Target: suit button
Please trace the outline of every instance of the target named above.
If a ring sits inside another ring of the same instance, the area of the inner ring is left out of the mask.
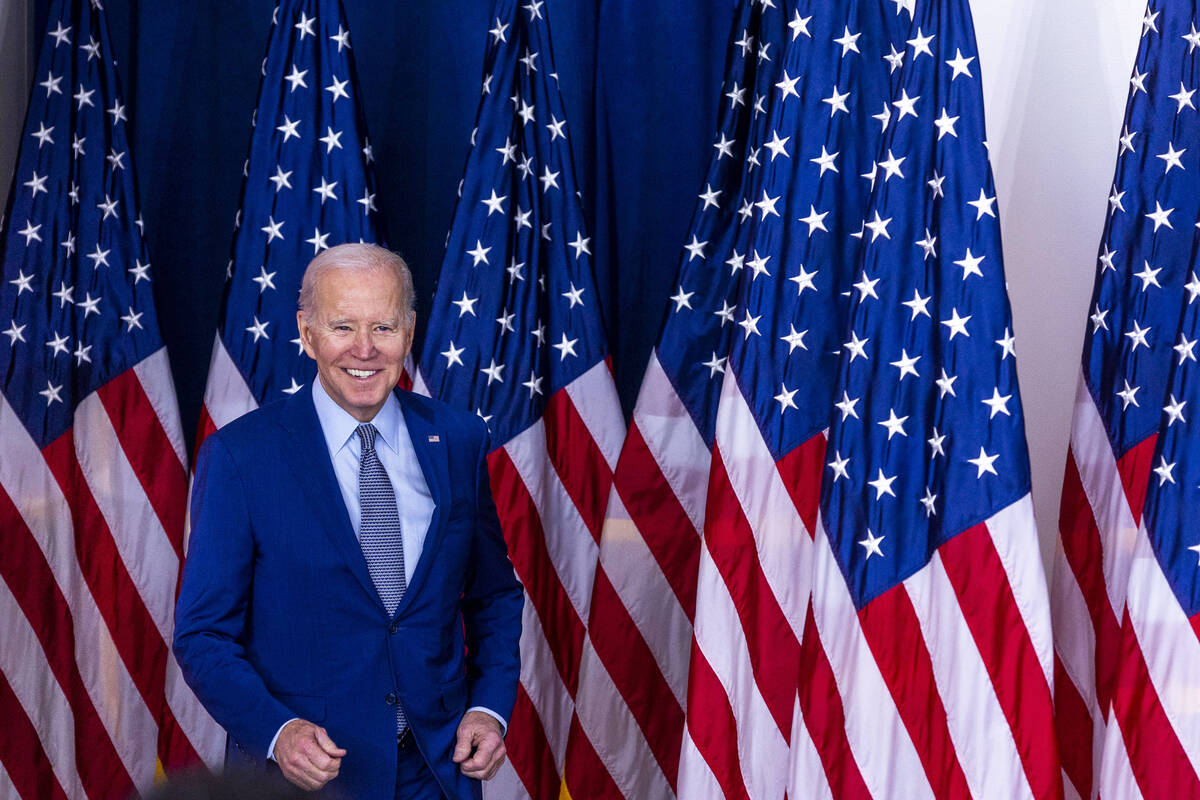
[[[394,621],[389,625],[388,630],[389,634],[396,634],[400,627],[398,621]]]
[[[385,703],[390,706],[395,706],[398,702],[398,698],[396,692],[389,692],[385,697]]]

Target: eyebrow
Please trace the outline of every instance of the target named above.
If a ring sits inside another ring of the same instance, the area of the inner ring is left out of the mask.
[[[341,317],[330,319],[325,321],[325,325],[336,325],[350,323],[356,321],[351,318]],[[373,321],[369,324],[375,325],[380,324],[385,324],[398,327],[399,323],[398,317],[378,320]]]

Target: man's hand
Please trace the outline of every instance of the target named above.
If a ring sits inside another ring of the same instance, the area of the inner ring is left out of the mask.
[[[492,778],[505,759],[506,753],[500,723],[493,717],[481,711],[468,711],[463,717],[457,729],[457,742],[453,754],[454,763],[459,764],[461,772],[468,777],[484,780]]]
[[[346,751],[336,746],[328,736],[325,729],[305,720],[295,719],[286,724],[280,732],[276,741],[273,757],[285,778],[294,784],[311,792],[321,788],[338,774],[342,757],[346,755]]]

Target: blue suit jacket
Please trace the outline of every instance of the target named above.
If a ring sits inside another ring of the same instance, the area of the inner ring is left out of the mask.
[[[479,797],[480,784],[463,776],[451,759],[457,725],[468,706],[483,706],[509,718],[517,691],[522,592],[509,560],[488,484],[486,430],[478,418],[424,397],[397,390],[403,415],[436,507],[419,561],[396,613],[389,618],[375,590],[339,491],[309,388],[246,415],[209,436],[199,454],[193,491],[190,544],[177,608],[174,650],[188,684],[230,736],[231,749],[261,761],[274,734],[289,718],[300,717],[324,726],[335,743],[347,750],[339,776],[329,786],[353,798],[392,798],[396,779],[396,701],[402,703],[419,748],[449,798]]]

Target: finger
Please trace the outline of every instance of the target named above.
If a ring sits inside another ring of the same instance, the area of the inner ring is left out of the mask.
[[[500,743],[498,739],[491,737],[483,737],[476,747],[474,752],[469,759],[463,762],[462,767],[465,769],[478,770],[486,768],[490,763],[498,746]]]
[[[456,744],[452,756],[452,761],[457,764],[462,762],[470,755],[472,748],[472,732],[468,729],[460,727],[457,732]]]
[[[346,751],[338,746],[332,741],[323,727],[315,727],[315,741],[328,756],[339,758],[346,755]]]
[[[496,759],[495,759],[491,767],[486,774],[482,776],[481,780],[489,780],[494,777],[506,759],[504,754],[502,754]]]

